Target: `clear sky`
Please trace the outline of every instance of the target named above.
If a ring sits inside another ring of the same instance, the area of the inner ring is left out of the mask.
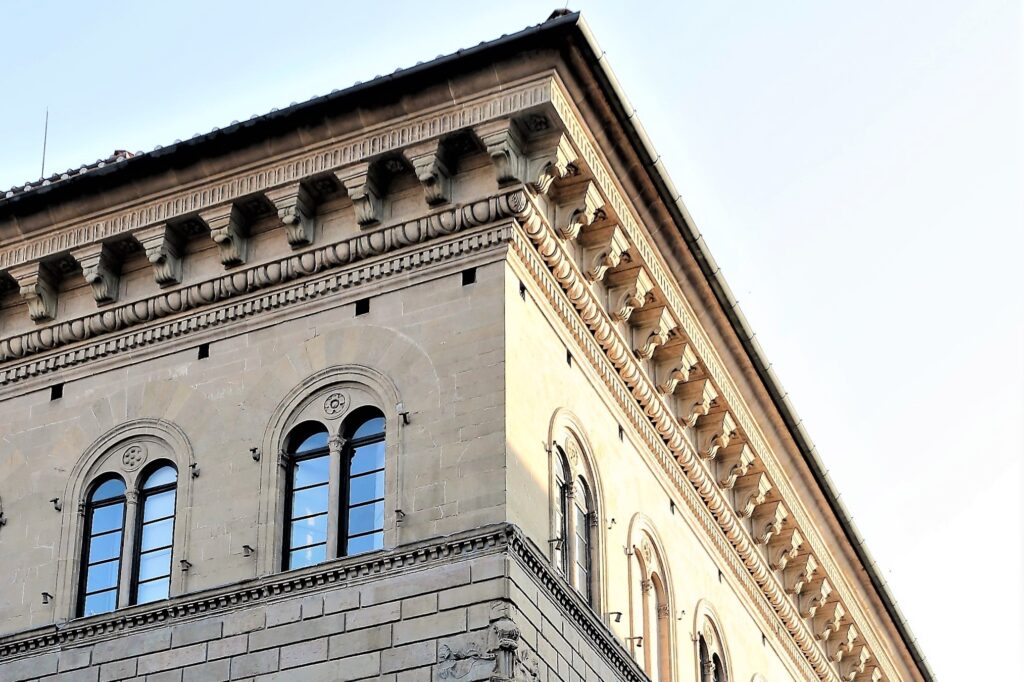
[[[1021,4],[1007,0],[898,0],[754,2],[680,0],[672,3],[583,2],[579,3],[656,145],[790,395],[940,680],[1007,679],[1006,669],[1024,641],[1021,491],[1024,486],[1024,290],[1020,261],[1024,248]],[[48,173],[90,162],[119,148],[146,150],[510,32],[547,18],[552,2],[214,2],[178,1],[166,3],[5,2],[0,13],[0,191],[39,176],[44,109],[50,109]]]

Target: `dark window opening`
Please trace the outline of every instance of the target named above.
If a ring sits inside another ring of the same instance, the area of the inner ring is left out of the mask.
[[[572,355],[570,351],[566,350],[566,362],[569,367],[572,367],[573,361]]]
[[[207,359],[210,353],[209,352],[210,348],[208,343],[204,343],[198,347],[198,351],[197,358],[200,360]]]
[[[526,298],[526,285],[521,280],[519,283],[519,292],[520,296],[524,301]]]
[[[364,315],[369,313],[370,309],[370,298],[365,298],[355,301],[355,315],[358,316]]]
[[[470,285],[476,283],[476,268],[470,268],[465,270],[461,272],[462,286]]]
[[[54,384],[56,385],[51,386],[50,397],[51,401],[60,399],[63,397],[64,383]]]

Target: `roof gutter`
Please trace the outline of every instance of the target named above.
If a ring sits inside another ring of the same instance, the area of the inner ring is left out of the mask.
[[[933,682],[935,677],[917,643],[916,639],[865,544],[864,539],[838,495],[835,487],[818,455],[817,450],[776,374],[767,359],[736,299],[683,202],[663,163],[638,118],[636,109],[629,102],[597,41],[583,17],[577,14],[577,26],[592,54],[588,55],[594,66],[597,77],[613,95],[612,104],[625,122],[626,133],[641,156],[642,164],[649,170],[667,208],[675,220],[700,268],[767,390],[831,508],[881,599],[924,679]]]

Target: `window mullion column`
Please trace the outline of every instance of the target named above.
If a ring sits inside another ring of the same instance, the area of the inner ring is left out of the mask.
[[[118,607],[130,605],[133,579],[136,560],[136,537],[139,515],[139,493],[134,490],[125,490],[125,519],[124,532],[122,540],[121,557],[118,587]]]
[[[565,530],[565,536],[563,540],[563,553],[565,551],[566,579],[569,584],[575,586],[576,582],[576,511],[574,498],[575,494],[575,482],[571,480],[565,483],[565,518],[563,522]]]
[[[343,452],[345,441],[341,436],[335,435],[329,439],[328,444],[330,455],[330,467],[326,556],[328,560],[338,558],[340,545],[342,512],[342,482],[348,475],[348,464],[344,461]]]

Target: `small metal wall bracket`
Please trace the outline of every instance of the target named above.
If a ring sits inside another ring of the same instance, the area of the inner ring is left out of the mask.
[[[261,460],[261,453],[259,447],[251,447],[249,451],[252,459],[257,462]]]
[[[62,511],[62,505],[60,497],[54,497],[50,501],[56,511],[58,512]]]
[[[186,573],[192,566],[192,563],[185,559],[181,559],[179,562],[181,570]]]
[[[54,598],[53,594],[44,591],[41,594],[43,604],[50,604]]]
[[[197,463],[194,462],[190,464],[191,476],[193,478],[198,478],[200,474],[200,469]]]
[[[243,556],[248,557],[254,556],[256,552],[254,548],[247,544],[242,545]]]

